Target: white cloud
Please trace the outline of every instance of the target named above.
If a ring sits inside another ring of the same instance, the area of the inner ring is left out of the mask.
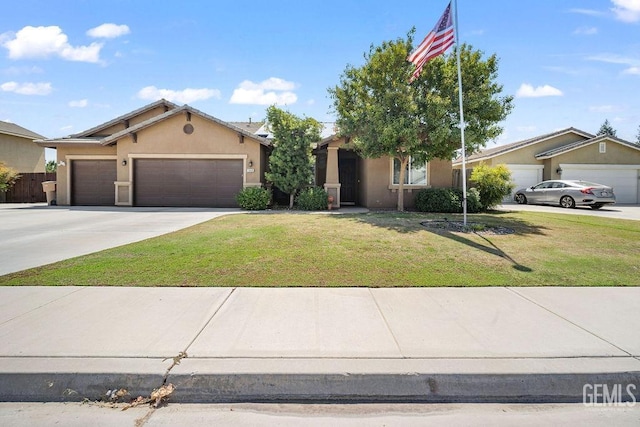
[[[590,9],[586,9],[574,8],[569,10],[571,11],[569,12],[580,14],[591,16],[601,16],[606,14],[601,11]]]
[[[42,68],[34,66],[28,67],[27,66],[21,67],[11,67],[6,68],[2,71],[8,75],[12,75],[35,74],[41,74],[45,71]]]
[[[189,88],[179,91],[168,89],[160,89],[153,86],[147,86],[140,90],[137,95],[139,99],[150,100],[158,100],[163,98],[172,102],[185,103],[187,104],[195,101],[213,98],[220,99],[221,95],[220,91],[216,89],[205,89],[207,88],[195,89]]]
[[[255,83],[248,80],[243,81],[234,91],[230,99],[230,103],[235,104],[268,105],[290,105],[297,102],[297,95],[292,91],[298,86],[294,83],[278,78],[272,77],[259,83]]]
[[[623,71],[623,74],[638,75],[640,75],[640,67],[634,66],[635,67],[631,67]]]
[[[516,97],[521,98],[550,97],[548,96],[563,96],[563,92],[558,89],[549,85],[539,86],[534,88],[533,86],[529,84],[523,83],[520,87],[516,93]]]
[[[57,26],[39,27],[26,26],[13,35],[7,35],[5,32],[3,39],[9,39],[1,44],[9,50],[9,58],[14,59],[36,59],[40,58],[44,59],[53,56],[57,56],[66,60],[95,63],[99,62],[99,55],[103,44],[99,43],[92,43],[88,46],[79,46],[75,47],[69,44],[67,35],[62,32],[61,28]]]
[[[537,127],[534,125],[527,125],[525,126],[517,126],[516,129],[517,131],[527,133],[531,133],[537,130]]]
[[[88,106],[88,100],[86,99],[82,99],[80,100],[73,100],[68,103],[69,108],[70,107],[83,108]]]
[[[87,35],[94,38],[116,38],[130,33],[130,28],[126,25],[119,25],[111,23],[106,23],[97,27],[90,29],[86,32]]]
[[[614,6],[611,10],[615,13],[617,19],[623,22],[631,23],[640,21],[640,0],[611,0]]]
[[[601,105],[597,106],[590,106],[589,109],[590,112],[603,113],[608,113],[613,112],[618,110],[618,108],[612,105]]]
[[[13,81],[7,82],[0,85],[0,90],[7,92],[11,92],[23,95],[42,95],[40,96],[48,95],[52,92],[52,88],[51,83],[19,83]]]
[[[598,34],[598,28],[594,27],[580,27],[573,31],[574,36],[575,35],[594,35]]]

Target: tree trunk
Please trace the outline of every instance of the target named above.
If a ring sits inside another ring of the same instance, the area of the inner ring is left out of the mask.
[[[294,198],[295,192],[291,192],[293,193],[290,193],[290,200],[289,209],[293,209],[294,202]]]
[[[401,161],[400,170],[399,182],[398,193],[397,210],[403,213],[404,209],[404,181],[406,170],[407,165],[410,157],[403,157],[399,160]]]

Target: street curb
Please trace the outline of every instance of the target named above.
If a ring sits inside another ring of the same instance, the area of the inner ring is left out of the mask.
[[[336,373],[244,373],[186,374],[169,375],[165,383],[173,383],[176,388],[169,400],[176,403],[288,402],[340,402],[361,403],[365,402],[484,403],[578,403],[584,401],[585,384],[606,384],[610,393],[617,388],[622,392],[616,401],[640,401],[640,372],[506,374],[486,373],[471,374],[413,373],[362,373],[356,374]],[[163,374],[105,373],[69,373],[0,373],[0,402],[68,402],[105,400],[109,391],[124,388],[132,400],[138,396],[149,396],[152,390],[163,385]],[[633,397],[627,393],[627,385],[634,385]]]

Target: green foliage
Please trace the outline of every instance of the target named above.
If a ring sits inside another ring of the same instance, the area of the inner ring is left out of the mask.
[[[613,128],[607,118],[604,123],[601,126],[597,133],[597,135],[604,135],[616,137],[617,132]]]
[[[314,211],[315,210],[326,210],[328,206],[328,194],[323,188],[319,187],[310,187],[301,191],[298,195],[296,199],[298,208],[302,210]]]
[[[46,161],[45,170],[48,173],[53,173],[57,171],[57,164],[55,160],[51,160],[47,162]]]
[[[489,210],[502,203],[502,200],[512,192],[516,185],[511,180],[511,172],[506,165],[499,165],[492,167],[485,165],[480,165],[474,168],[470,178],[475,182],[475,187],[479,190],[480,202],[484,210]]]
[[[635,144],[639,146],[640,146],[640,124],[638,127],[638,132],[636,136],[636,140]]]
[[[423,212],[456,213],[463,213],[463,208],[462,204],[463,200],[463,193],[462,189],[456,188],[429,188],[420,190],[416,195],[415,204],[417,210]],[[480,212],[481,208],[479,193],[476,189],[469,189],[467,192],[467,212],[472,213]]]
[[[20,177],[20,176],[16,170],[6,165],[2,162],[0,162],[0,192],[5,192],[9,190],[15,183]]]
[[[311,144],[320,140],[321,124],[312,118],[306,118],[302,119],[290,113],[271,105],[267,110],[267,119],[270,129],[274,136],[274,149],[269,158],[269,170],[265,175],[266,179],[271,182],[283,192],[290,195],[290,208],[292,208],[296,192],[308,186],[312,181],[313,176]]]
[[[450,160],[461,144],[456,57],[455,50],[447,56],[435,58],[426,64],[420,77],[412,83],[408,83],[415,67],[405,59],[412,50],[414,29],[404,39],[384,42],[378,47],[372,46],[365,56],[365,64],[360,67],[347,66],[341,77],[339,85],[329,89],[337,116],[337,124],[341,134],[350,137],[356,149],[364,157],[390,156],[401,162],[401,174],[410,156],[419,161],[427,161],[437,158]],[[497,124],[506,118],[512,108],[513,96],[500,96],[503,87],[497,83],[498,59],[494,54],[484,60],[482,51],[476,51],[467,45],[462,45],[460,51],[464,101],[466,150],[471,153],[485,146],[486,142],[497,137],[503,130]],[[403,210],[403,178],[401,175],[398,196],[398,209]]]
[[[236,196],[236,201],[241,208],[247,210],[264,210],[268,207],[271,197],[271,192],[265,188],[257,187],[247,187],[240,191]]]

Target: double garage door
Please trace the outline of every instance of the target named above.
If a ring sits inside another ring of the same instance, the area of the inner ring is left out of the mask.
[[[562,179],[579,180],[589,181],[606,185],[613,187],[617,203],[639,203],[639,181],[640,167],[630,164],[628,168],[621,165],[610,166],[592,165],[566,164],[561,164],[562,171]]]
[[[134,164],[134,206],[200,207],[238,207],[234,197],[243,187],[243,160],[215,159],[135,159]],[[115,160],[72,160],[71,165],[71,204],[83,206],[113,206],[115,202],[115,182],[117,178],[117,165]]]
[[[235,195],[243,189],[243,160],[217,159],[135,159],[134,164],[134,206],[198,207],[236,207]]]

